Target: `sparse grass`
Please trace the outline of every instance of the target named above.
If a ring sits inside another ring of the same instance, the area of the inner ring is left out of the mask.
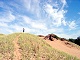
[[[22,56],[22,60],[80,60],[75,57],[69,55],[63,52],[57,51],[59,50],[54,49],[43,40],[34,35],[23,33],[20,37],[18,41],[18,43],[20,46]]]
[[[43,40],[34,35],[33,35],[26,33],[22,33],[19,38],[18,43],[20,47],[20,51],[22,60],[80,60],[80,59],[78,59],[75,57],[69,55],[63,52],[57,51],[59,50],[54,49]],[[15,34],[4,35],[3,34],[1,38],[0,36],[0,60],[13,60],[14,58],[14,47],[13,40],[21,33],[13,33]]]
[[[16,34],[3,35],[0,34],[1,38],[0,36],[0,60],[10,60],[8,59],[13,60],[14,54],[13,56],[14,46],[12,42],[14,39],[18,34],[14,33]]]
[[[68,43],[72,45],[74,47],[78,49],[80,49],[80,46],[72,42],[68,41]]]
[[[0,34],[0,37],[6,36],[4,34]]]

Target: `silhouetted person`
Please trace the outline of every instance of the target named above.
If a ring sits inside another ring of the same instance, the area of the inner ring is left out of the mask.
[[[25,31],[24,27],[23,29],[23,33]]]

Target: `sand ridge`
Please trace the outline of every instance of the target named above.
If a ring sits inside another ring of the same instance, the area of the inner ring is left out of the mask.
[[[54,39],[54,41],[46,40],[45,40],[48,44],[54,48],[67,53],[73,56],[75,56],[79,58],[80,58],[80,49],[77,49],[76,47],[69,45],[68,45],[64,43],[68,41],[63,41]]]

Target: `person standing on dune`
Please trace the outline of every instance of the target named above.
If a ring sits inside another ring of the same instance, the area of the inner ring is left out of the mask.
[[[23,29],[23,33],[25,31],[24,27]]]

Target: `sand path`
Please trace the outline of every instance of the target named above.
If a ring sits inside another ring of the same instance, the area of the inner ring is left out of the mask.
[[[21,34],[20,34],[13,40],[14,48],[14,60],[21,60],[21,56],[20,49],[19,50],[20,46],[18,44],[18,38],[19,38]]]

